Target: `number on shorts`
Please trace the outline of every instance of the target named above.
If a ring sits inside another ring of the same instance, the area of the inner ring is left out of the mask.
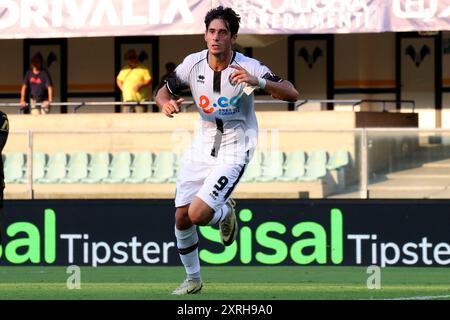
[[[219,178],[218,183],[213,187],[218,191],[222,191],[228,183],[229,182],[227,177],[223,176]]]

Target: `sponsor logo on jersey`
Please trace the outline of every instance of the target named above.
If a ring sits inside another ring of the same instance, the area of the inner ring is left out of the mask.
[[[206,95],[202,95],[199,99],[199,107],[202,109],[204,113],[209,114],[217,111],[219,115],[232,115],[240,112],[239,102],[241,97],[237,96],[233,96],[232,98],[229,98],[222,96],[219,97],[216,102],[212,102]]]

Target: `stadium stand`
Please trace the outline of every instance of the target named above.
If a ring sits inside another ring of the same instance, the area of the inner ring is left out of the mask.
[[[102,152],[91,153],[83,152],[78,152],[71,154],[62,153],[48,154],[39,152],[34,154],[33,166],[38,170],[34,174],[34,182],[47,184],[52,183],[70,184],[77,183],[85,184],[102,183],[118,184],[123,183],[174,183],[176,178],[179,156],[171,152],[163,152],[157,153],[153,162],[154,152],[120,152],[116,153]],[[326,170],[343,171],[349,163],[349,156],[347,151],[341,150],[335,152],[326,165],[327,151],[312,151],[307,158],[305,151],[293,151],[286,154],[280,151],[264,152],[257,150],[242,178],[242,182],[271,182],[312,181],[319,180],[326,175]],[[12,153],[6,154],[5,169],[8,183],[26,183],[26,174],[27,168],[26,155],[22,153]],[[47,166],[45,160],[49,158]],[[111,166],[109,163],[112,157]]]
[[[6,196],[10,199],[28,199],[32,196],[37,199],[58,198],[62,199],[141,198],[173,198],[176,178],[182,153],[192,139],[198,115],[193,113],[181,113],[172,119],[165,118],[158,114],[149,113],[144,115],[126,114],[106,114],[101,116],[84,114],[49,115],[38,120],[25,115],[11,116],[11,137],[6,149],[5,169],[7,178]],[[358,127],[358,119],[353,112],[292,112],[287,118],[285,112],[270,112],[258,113],[258,120],[260,127],[258,149],[235,191],[236,198],[322,198],[334,194],[341,188],[357,185],[359,180],[359,156],[360,140],[353,130]],[[407,149],[392,147],[383,140],[372,140],[371,153],[378,157],[375,163],[381,170],[389,165],[389,159],[381,157],[391,148],[409,151],[398,156],[405,157],[417,148],[417,138],[412,137]],[[60,169],[56,179],[48,172],[52,155],[60,152],[67,154],[65,173]],[[322,150],[330,155],[329,159],[312,166],[312,152]],[[30,164],[27,160],[29,145],[33,145],[33,185],[28,180],[28,168]],[[115,162],[118,154],[123,152],[128,153],[126,165],[116,170]],[[17,152],[23,160],[14,166],[8,158]],[[416,120],[404,117],[404,126],[415,126]],[[345,155],[334,155],[339,150],[346,150],[349,161],[346,166]],[[388,115],[382,115],[384,120],[389,120]],[[345,169],[338,169],[341,164]]]

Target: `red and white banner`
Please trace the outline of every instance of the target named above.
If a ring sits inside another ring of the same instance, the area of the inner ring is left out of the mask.
[[[346,33],[400,31],[427,31],[450,30],[450,0],[263,0],[43,0],[0,0],[0,38],[96,37],[100,36],[200,34],[204,32],[204,17],[207,11],[213,7],[220,5],[231,7],[242,16],[241,34],[297,34],[320,33]]]

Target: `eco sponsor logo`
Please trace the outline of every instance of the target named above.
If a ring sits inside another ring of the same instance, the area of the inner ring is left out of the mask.
[[[230,247],[222,247],[218,229],[211,227],[199,227],[202,238],[199,253],[202,263],[215,265],[228,264],[233,261],[245,265],[252,264],[273,265],[291,263],[299,265],[317,264],[322,265],[339,265],[343,264],[388,266],[393,265],[411,265],[444,266],[450,265],[450,244],[446,242],[433,242],[423,233],[409,240],[383,241],[380,233],[345,233],[347,223],[344,213],[338,208],[332,208],[326,216],[327,221],[320,223],[299,215],[298,222],[293,225],[277,221],[264,221],[260,223],[254,223],[251,209],[242,209],[239,213],[240,227],[238,239]],[[55,264],[62,255],[66,260],[62,262],[67,265],[74,264],[97,266],[104,265],[179,264],[174,242],[140,241],[137,236],[131,236],[129,241],[102,241],[90,241],[91,235],[86,233],[58,233],[57,213],[52,209],[44,209],[42,225],[24,221],[16,221],[6,227],[6,238],[0,249],[0,260],[14,265],[29,264]],[[133,234],[133,230],[125,230],[125,234]]]
[[[230,98],[222,96],[219,97],[216,102],[211,103],[211,99],[205,95],[201,95],[199,99],[199,106],[203,111],[204,113],[209,114],[214,112],[217,110],[220,115],[231,115],[240,112],[239,102],[240,100],[240,96],[234,96]]]

